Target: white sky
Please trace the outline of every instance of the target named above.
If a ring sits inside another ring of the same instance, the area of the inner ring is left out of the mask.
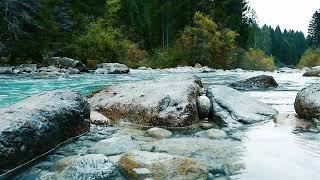
[[[255,11],[258,17],[258,21],[260,25],[266,24],[275,27],[280,24],[281,29],[291,29],[305,32],[305,36],[307,36],[308,28],[309,23],[315,11],[320,8],[320,0],[248,0],[250,5]]]

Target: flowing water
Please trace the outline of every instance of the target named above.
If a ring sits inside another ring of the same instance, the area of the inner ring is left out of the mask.
[[[295,113],[293,105],[297,91],[319,80],[316,78],[310,78],[302,77],[302,73],[275,73],[253,72],[239,72],[223,71],[225,72],[203,73],[196,73],[202,80],[205,85],[220,84],[225,85],[240,79],[262,74],[272,75],[279,84],[278,88],[261,91],[248,91],[244,92],[272,106],[279,111],[280,114],[276,121],[261,123],[249,126],[235,132],[229,133],[240,139],[240,154],[235,161],[230,163],[240,164],[242,168],[238,168],[236,173],[231,173],[230,179],[257,180],[264,180],[277,179],[282,180],[305,179],[320,179],[320,134],[315,130],[305,130],[305,123],[295,117]],[[0,107],[5,107],[34,94],[55,89],[63,89],[68,88],[76,90],[85,95],[103,87],[126,82],[139,81],[147,79],[153,79],[172,74],[158,71],[140,71],[136,70],[127,75],[105,75],[85,74],[61,77],[29,76],[0,76]],[[50,169],[53,163],[62,157],[65,157],[79,153],[85,153],[87,149],[100,140],[110,136],[116,130],[111,127],[94,127],[91,132],[82,138],[57,150],[52,154],[22,171],[16,178],[19,179],[35,179],[44,174],[51,174]]]

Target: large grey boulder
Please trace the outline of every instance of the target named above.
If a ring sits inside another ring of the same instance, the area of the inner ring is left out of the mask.
[[[320,84],[314,84],[312,85],[307,87],[298,92],[298,93],[295,100],[294,106],[297,114],[302,118],[308,119],[311,120],[314,118],[316,119],[320,119]]]
[[[99,154],[91,154],[83,156],[82,156],[75,160],[69,165],[65,167],[65,168],[57,177],[57,179],[79,180],[85,180],[90,179],[88,180],[101,179],[106,179],[113,178],[119,174],[119,170],[118,169],[114,163],[107,158],[109,157]]]
[[[146,178],[161,179],[177,179],[196,180],[201,179],[206,180],[208,176],[208,171],[207,167],[202,164],[198,161],[190,158],[179,156],[174,156],[164,153],[157,153],[142,151],[132,151],[122,156],[119,161],[118,164],[120,168],[129,179],[142,179]]]
[[[77,69],[81,72],[88,72],[86,65],[84,65],[81,61],[72,59],[71,58],[63,57],[52,57],[47,60],[47,65],[49,66],[53,66],[57,67],[61,69],[66,69],[70,68]]]
[[[197,98],[202,85],[200,80],[198,77],[190,75],[177,75],[159,79],[118,85],[107,88],[93,95],[89,100],[90,105],[92,110],[99,112],[114,122],[117,122],[121,120],[125,120],[142,125],[148,126],[165,127],[180,127],[189,126],[199,121],[197,106]]]
[[[97,74],[124,74],[129,73],[130,70],[126,65],[117,63],[101,63],[103,64],[98,64],[97,67],[98,69],[94,72]]]
[[[272,76],[263,75],[259,75],[259,76],[252,77],[248,79],[243,80],[230,84],[230,88],[231,87],[235,89],[242,90],[262,89],[269,88],[274,88],[278,86],[277,82],[275,80]]]
[[[26,99],[13,105],[12,106],[0,109],[0,171],[2,170],[9,169],[26,162],[44,153],[53,148],[60,143],[72,137],[79,135],[88,130],[90,125],[88,121],[90,114],[90,110],[89,105],[85,98],[73,91],[53,91],[51,92],[43,93]]]
[[[314,67],[313,67],[305,72],[303,75],[303,76],[308,77],[316,77],[320,76],[320,66],[316,66]]]
[[[275,109],[266,104],[246,95],[245,94],[231,88],[224,86],[214,85],[209,87],[207,92],[212,104],[212,115],[213,119],[214,119],[230,126],[237,126],[242,125],[239,123],[248,124],[264,121],[272,119],[274,115],[277,115],[278,113]]]

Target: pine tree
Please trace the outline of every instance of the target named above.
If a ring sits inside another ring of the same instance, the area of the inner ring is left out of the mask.
[[[312,47],[320,47],[320,10],[319,10],[315,12],[309,25],[308,33],[308,37],[309,45]]]

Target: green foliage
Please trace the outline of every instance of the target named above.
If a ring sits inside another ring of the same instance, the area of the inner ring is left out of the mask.
[[[298,66],[300,68],[306,67],[310,67],[319,66],[320,64],[320,50],[319,48],[317,49],[308,49],[304,54],[302,57]]]
[[[245,54],[241,62],[240,63],[240,67],[247,70],[258,70],[271,71],[276,69],[275,63],[273,58],[263,53],[263,51],[256,49],[249,49]]]
[[[188,26],[185,28],[177,42],[178,47],[186,53],[185,57],[189,65],[193,65],[196,63],[200,63],[204,65],[212,66],[216,68],[226,68],[224,69],[232,68],[235,62],[234,53],[236,49],[236,40],[237,34],[233,31],[226,29],[219,30],[218,26],[213,20],[199,12],[196,12],[194,16],[194,26]]]
[[[291,30],[285,30],[282,32],[279,26],[275,29],[272,28],[265,25],[261,28],[260,28],[255,24],[250,27],[250,37],[248,47],[255,49],[261,49],[265,54],[274,56],[278,64],[285,65],[297,65],[300,59],[306,48],[306,40],[303,33]]]
[[[120,30],[114,28],[106,24],[104,20],[100,19],[96,22],[92,23],[86,33],[83,35],[75,38],[75,41],[65,48],[65,54],[68,54],[72,57],[76,57],[85,61],[90,60],[97,60],[101,62],[110,62],[133,63],[137,63],[142,60],[145,56],[145,52],[136,47],[133,43],[123,37]]]

